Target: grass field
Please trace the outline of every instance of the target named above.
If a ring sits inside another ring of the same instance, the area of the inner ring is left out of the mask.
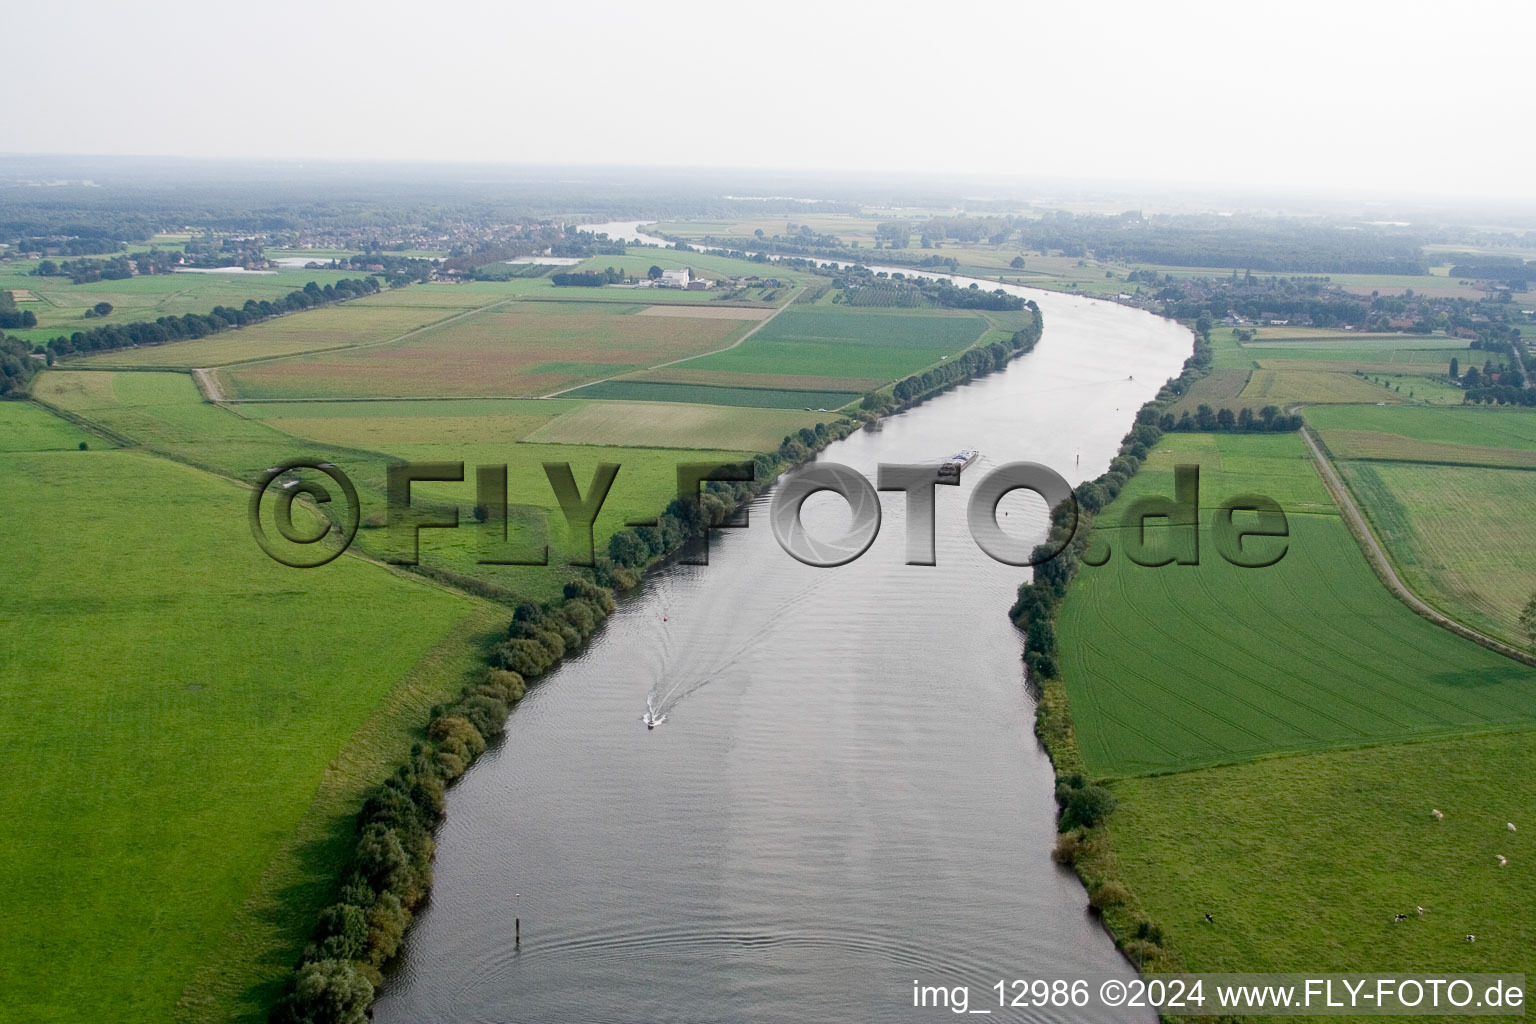
[[[0,685],[9,712],[0,725],[8,783],[0,794],[0,812],[11,826],[0,839],[0,880],[7,890],[0,941],[8,1017],[36,1021],[96,1021],[108,1006],[113,1020],[166,1020],[205,959],[244,939],[232,933],[242,906],[310,809],[330,765],[391,692],[476,606],[468,600],[345,557],[321,572],[302,574],[271,561],[255,547],[245,522],[246,491],[191,469],[134,451],[12,453],[0,456],[7,484],[0,498],[0,525],[10,555],[0,585],[6,615]],[[271,936],[228,965],[224,994],[212,1002],[209,1019],[233,1019],[251,993],[280,982],[317,907],[316,864],[280,872],[268,884],[280,897]],[[330,796],[336,807],[314,826],[319,844],[343,842],[365,778],[354,776]],[[440,696],[462,684],[462,666],[417,684]],[[407,748],[399,735],[380,736],[390,760]]]
[[[1308,424],[1321,431],[1353,430],[1389,433],[1420,440],[1450,444],[1536,450],[1536,409],[1460,405],[1452,408],[1384,407],[1365,406],[1332,406],[1309,409],[1306,414]]]
[[[735,408],[707,405],[682,406],[657,403],[590,402],[561,415],[526,437],[530,441],[557,444],[603,445],[634,445],[638,443],[671,448],[695,448],[707,445],[742,451],[770,451],[778,447],[785,435],[830,419],[829,414],[787,410]]]
[[[751,328],[746,321],[691,317],[635,316],[586,303],[519,303],[478,312],[394,343],[361,350],[343,350],[232,368],[221,375],[234,395],[245,398],[432,396],[537,396],[616,374],[724,347]]]
[[[1474,351],[1466,347],[1442,347],[1443,345],[1428,347],[1365,346],[1354,344],[1327,346],[1296,342],[1264,345],[1243,345],[1244,351],[1259,361],[1300,360],[1320,362],[1372,363],[1394,365],[1400,371],[1423,371],[1428,367],[1447,367],[1453,357],[1467,364]]]
[[[859,398],[859,392],[847,392],[713,386],[667,383],[656,383],[634,380],[609,380],[583,387],[569,393],[564,397],[623,401],[670,402],[768,409],[834,410]]]
[[[232,411],[288,434],[346,447],[383,451],[402,443],[496,442],[513,444],[561,414],[579,408],[582,403],[557,400],[488,399],[484,400],[239,403]]]
[[[928,312],[879,312],[866,309],[832,306],[809,309],[792,309],[782,313],[752,338],[753,342],[794,342],[928,350],[960,351],[974,342],[989,325],[984,317],[970,313]]]
[[[1402,395],[1387,388],[1375,385],[1350,373],[1309,370],[1287,370],[1259,369],[1254,371],[1239,397],[1241,401],[1261,405],[1271,404],[1283,407],[1296,403],[1307,404],[1385,402],[1394,403],[1406,400]]]
[[[1401,435],[1381,432],[1345,430],[1328,430],[1319,433],[1333,458],[1339,460],[1365,459],[1370,460],[1511,468],[1536,469],[1536,451],[1517,449],[1450,444],[1418,440]]]
[[[1186,411],[1193,416],[1202,403],[1215,409],[1226,408],[1239,409],[1243,407],[1239,402],[1239,398],[1248,382],[1251,370],[1243,369],[1215,370],[1207,376],[1196,381],[1183,396],[1171,405],[1167,411],[1178,417]]]
[[[1338,467],[1407,584],[1422,597],[1454,617],[1523,648],[1532,646],[1517,626],[1520,612],[1536,588],[1536,472],[1463,466],[1340,461]]]
[[[386,341],[456,314],[456,309],[378,304],[370,297],[287,315],[251,326],[223,332],[200,339],[102,353],[82,358],[81,363],[89,366],[185,368],[215,366]]]
[[[1536,883],[1536,842],[1527,823],[1536,820],[1536,790],[1511,781],[1526,778],[1536,755],[1536,732],[1519,732],[1277,759],[1159,777],[1120,780],[1113,787],[1121,802],[1110,824],[1121,873],[1191,971],[1227,972],[1292,971],[1470,972],[1536,972],[1536,920],[1529,912],[1529,896]],[[1508,868],[1496,868],[1495,853],[1509,858]],[[1504,822],[1516,822],[1522,831],[1509,834]],[[1433,820],[1430,809],[1442,809],[1444,821]]]
[[[34,405],[22,402],[0,402],[0,453],[48,451],[52,450],[75,449],[82,443],[99,447],[109,447],[97,437]]]
[[[324,446],[300,441],[261,422],[246,419],[203,401],[190,375],[170,372],[49,370],[38,377],[33,389],[38,398],[164,454],[247,481],[254,481],[266,467],[286,458],[306,457],[325,458],[335,453]]]
[[[755,337],[743,345],[731,350],[687,361],[675,369],[739,375],[748,378],[759,375],[802,375],[823,378],[840,378],[893,380],[920,372],[959,350],[909,347],[888,348],[854,344],[762,340]]]
[[[1275,754],[1478,732],[1536,723],[1536,672],[1470,643],[1415,616],[1381,586],[1327,498],[1298,436],[1169,435],[1120,499],[1099,518],[1115,551],[1106,566],[1082,569],[1063,606],[1059,627],[1062,669],[1083,754],[1095,775],[1124,776],[1238,762]],[[1206,508],[1238,493],[1267,493],[1289,511],[1288,554],[1270,569],[1235,568],[1219,556],[1205,528],[1199,566],[1140,567],[1126,558],[1124,530],[1109,529],[1129,500],[1145,494],[1172,494],[1171,465],[1182,462],[1201,465],[1201,502]]]

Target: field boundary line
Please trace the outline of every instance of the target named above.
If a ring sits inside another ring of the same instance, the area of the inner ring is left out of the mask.
[[[1417,614],[1459,636],[1526,665],[1536,666],[1536,657],[1479,631],[1439,611],[1414,593],[1399,576],[1386,551],[1355,502],[1353,496],[1320,446],[1310,427],[1303,427],[1301,432],[1327,489],[1333,497],[1342,517],[1377,575],[1393,594]]]
[[[120,448],[139,449],[143,447],[137,440],[119,433],[78,414],[54,405],[32,394],[28,400],[34,404],[59,417],[93,434],[105,438]]]

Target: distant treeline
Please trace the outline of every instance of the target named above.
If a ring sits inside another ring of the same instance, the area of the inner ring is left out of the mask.
[[[1421,275],[1428,273],[1418,238],[1378,228],[1319,224],[1299,220],[1198,215],[1173,215],[1144,218],[1137,214],[1103,215],[1056,213],[1034,220],[1016,219],[1024,246],[1102,260],[1151,263],[1174,266],[1235,268],[1271,272],[1393,274]]]
[[[1453,265],[1450,269],[1450,276],[1461,279],[1527,284],[1536,276],[1536,264],[1511,257],[1486,257],[1488,258],[1466,259]]]
[[[1531,406],[1536,404],[1536,390],[1515,385],[1496,385],[1492,386],[1469,388],[1464,394],[1464,404],[1489,404]]]
[[[218,305],[208,313],[161,317],[156,320],[99,327],[50,340],[45,347],[51,359],[137,346],[155,345],[167,342],[199,338],[226,330],[250,325],[278,316],[377,293],[381,288],[376,278],[370,278],[344,279],[322,287],[313,281],[276,302],[265,300],[248,300],[240,309]]]

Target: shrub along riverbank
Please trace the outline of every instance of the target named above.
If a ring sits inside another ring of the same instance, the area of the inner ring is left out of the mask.
[[[1056,622],[1058,608],[1089,547],[1095,515],[1118,496],[1165,432],[1166,410],[1211,369],[1212,353],[1208,332],[1197,332],[1193,351],[1178,376],[1166,382],[1155,397],[1143,405],[1106,473],[1075,488],[1073,498],[1058,504],[1051,512],[1052,527],[1046,543],[1035,548],[1036,559],[1059,552],[1034,567],[1033,580],[1020,586],[1010,616],[1026,637],[1025,659],[1030,678],[1039,691],[1036,730],[1051,757],[1057,776],[1056,800],[1060,809],[1058,841],[1053,855],[1057,862],[1074,868],[1087,889],[1091,907],[1100,914],[1117,945],[1140,969],[1160,971],[1180,970],[1180,957],[1164,945],[1162,928],[1145,913],[1119,873],[1107,825],[1116,803],[1110,791],[1087,777],[1057,661]]]
[[[879,417],[910,408],[951,387],[1005,367],[1010,360],[1032,350],[1043,332],[1039,310],[1030,303],[1034,321],[1006,342],[974,347],[943,365],[897,383],[890,394],[871,394],[857,414],[788,435],[775,452],[754,456],[750,479],[706,480],[698,497],[674,499],[653,526],[628,528],[612,535],[607,552],[597,556],[591,579],[568,582],[560,602],[518,604],[504,641],[493,650],[484,679],[466,688],[453,702],[435,707],[422,739],[413,746],[409,759],[367,796],[356,822],[357,845],[340,877],[335,901],[322,911],[314,933],[270,1018],[276,1024],[359,1024],[366,1020],[384,965],[399,949],[414,912],[427,897],[432,882],[433,832],[445,814],[447,786],[504,733],[507,716],[532,682],[553,669],[563,657],[585,644],[615,608],[614,591],[635,587],[647,569],[702,534],[706,526],[724,523],[741,503],[761,494],[783,472]],[[747,477],[745,465],[734,476]]]

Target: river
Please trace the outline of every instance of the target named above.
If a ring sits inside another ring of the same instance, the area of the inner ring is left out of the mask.
[[[1049,858],[1055,836],[1052,767],[1033,733],[1033,704],[1020,666],[1021,640],[1005,613],[1026,571],[991,561],[964,529],[965,495],[991,466],[1020,459],[1047,463],[1075,483],[1104,471],[1137,409],[1187,357],[1193,340],[1184,328],[1136,310],[1074,296],[1010,288],[1039,302],[1046,328],[1037,349],[1006,368],[834,444],[820,456],[874,477],[878,463],[932,461],[969,446],[984,453],[958,487],[938,487],[937,567],[904,565],[904,496],[882,493],[883,523],[875,544],[855,563],[823,570],[799,564],[778,546],[767,523],[767,494],[752,506],[750,528],[717,531],[707,566],[669,565],[624,602],[590,646],[534,688],[509,718],[507,737],[453,788],[437,851],[435,889],[377,1003],[376,1021],[895,1021],[948,1019],[948,1009],[913,1009],[913,985],[970,985],[970,1006],[1007,1020],[1106,1020],[1103,1011],[998,1009],[991,987],[1000,978],[1132,974],[1087,908],[1080,882]],[[1000,506],[1008,531],[1044,536],[1044,502],[1020,491]],[[820,494],[804,506],[808,529],[830,535],[849,519],[839,499]],[[639,720],[650,688],[675,689],[666,724],[648,732]],[[1154,1021],[1126,1010],[1120,1020]]]

